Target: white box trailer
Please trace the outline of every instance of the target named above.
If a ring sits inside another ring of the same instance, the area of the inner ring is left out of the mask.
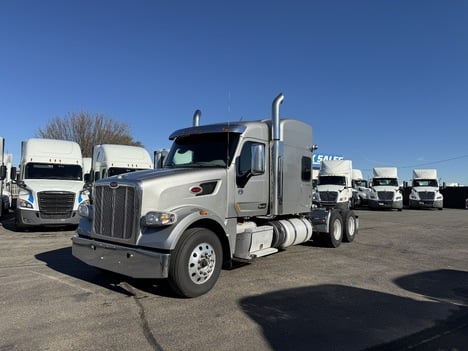
[[[437,176],[437,169],[414,169],[413,171],[412,188],[409,197],[409,208],[436,208],[442,211],[443,207],[443,196],[439,190],[439,184]]]
[[[403,208],[403,195],[399,185],[397,171],[397,167],[377,167],[373,169],[373,177],[371,181],[371,186],[370,197],[368,203],[369,207],[375,209],[396,209],[401,212]]]
[[[102,144],[93,146],[93,152],[91,168],[92,182],[100,179],[122,174],[142,170],[153,169],[153,161],[151,156],[145,148],[137,146],[114,144]]]
[[[352,160],[323,160],[318,174],[317,191],[314,195],[318,197],[318,201],[321,206],[328,208],[338,208],[345,209],[354,208],[355,204],[354,204],[352,184]]]
[[[72,141],[50,139],[32,138],[22,142],[20,166],[17,183],[20,188],[16,206],[16,224],[18,229],[32,226],[55,225],[77,225],[80,219],[77,211],[80,204],[88,200],[88,194],[83,188],[84,184],[83,177],[83,162],[80,145]]]

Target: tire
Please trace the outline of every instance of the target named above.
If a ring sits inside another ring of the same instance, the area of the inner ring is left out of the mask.
[[[329,223],[329,232],[326,238],[326,242],[327,246],[335,248],[341,244],[343,237],[343,219],[339,210],[333,210],[330,216]]]
[[[344,231],[343,238],[343,242],[347,242],[349,243],[353,241],[355,237],[358,232],[358,228],[357,221],[354,211],[347,211],[343,213]]]
[[[222,263],[222,247],[219,239],[211,230],[203,228],[192,228],[185,231],[176,246],[171,258],[171,263],[169,269],[169,283],[174,292],[178,295],[184,297],[196,297],[204,294],[213,288],[220,274]]]

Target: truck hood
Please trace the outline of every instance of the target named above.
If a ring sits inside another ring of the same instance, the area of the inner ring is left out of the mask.
[[[376,191],[390,191],[394,192],[399,191],[399,188],[394,186],[374,186],[372,189]]]
[[[35,192],[48,191],[67,191],[76,192],[82,190],[84,185],[84,181],[66,180],[44,179],[25,179],[24,181],[26,188]]]
[[[318,184],[317,189],[319,192],[326,191],[330,192],[331,191],[339,192],[345,189],[345,187],[341,185],[338,185],[328,184],[326,185],[319,185]]]
[[[440,188],[436,187],[419,186],[417,187],[413,187],[412,189],[418,192],[438,192]]]
[[[172,211],[176,208],[184,207],[205,208],[217,213],[220,217],[224,218],[226,211],[227,188],[225,184],[227,175],[227,170],[223,168],[174,168],[172,169],[162,169],[134,172],[107,178],[97,181],[95,185],[103,185],[115,182],[118,184],[130,184],[141,189],[141,194],[142,214],[151,211]]]

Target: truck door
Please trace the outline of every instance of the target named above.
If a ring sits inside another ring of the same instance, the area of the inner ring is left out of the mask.
[[[243,146],[240,156],[236,159],[236,184],[235,205],[238,216],[255,216],[267,214],[269,206],[268,200],[269,196],[269,172],[266,168],[266,151],[265,144],[251,141],[246,141]]]

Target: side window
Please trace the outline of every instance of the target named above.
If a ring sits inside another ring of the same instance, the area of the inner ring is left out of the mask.
[[[240,156],[238,160],[238,165],[237,170],[238,176],[242,176],[248,173],[249,173],[251,165],[252,160],[251,147],[253,143],[254,142],[246,142],[243,146]]]
[[[237,186],[243,188],[247,183],[250,177],[264,173],[264,151],[259,151],[264,149],[264,144],[256,143],[257,142],[246,141],[243,146],[240,155],[237,159],[237,175],[236,180]],[[259,168],[261,165],[262,167],[261,171],[252,168],[254,158],[256,163],[259,163],[259,165],[254,164],[254,168]],[[262,147],[261,149],[253,147],[261,145]],[[260,154],[255,154],[254,150],[258,150]]]
[[[312,177],[312,172],[311,167],[312,163],[312,159],[307,157],[302,157],[301,166],[301,177],[302,181],[310,181]]]

